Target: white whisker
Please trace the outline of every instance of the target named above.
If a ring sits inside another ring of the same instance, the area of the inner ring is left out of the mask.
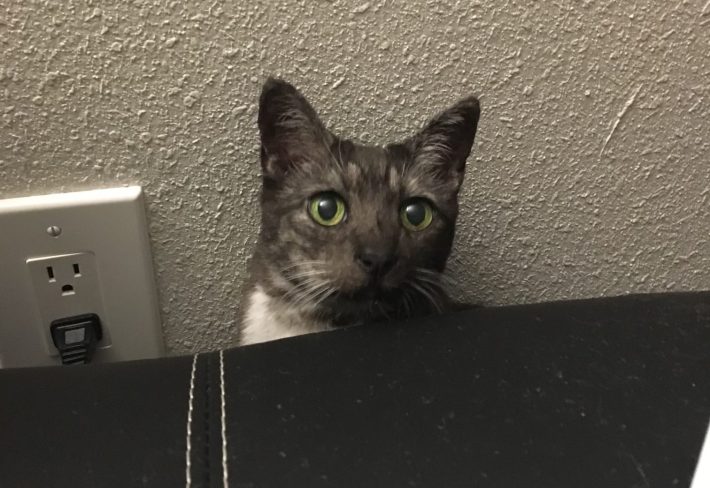
[[[425,268],[416,268],[416,275],[419,280],[429,283],[439,290],[441,292],[447,295],[456,294],[461,294],[462,290],[458,282],[448,275]]]
[[[326,264],[325,261],[319,260],[305,260],[292,263],[291,264],[280,269],[281,273],[289,270],[295,268],[310,266],[323,266]]]
[[[325,300],[334,294],[337,290],[331,286],[329,285],[318,297],[314,298],[313,305],[314,308],[316,308],[322,304]]]
[[[327,274],[327,270],[308,270],[292,274],[288,273],[284,273],[283,275],[286,279],[291,280],[302,278],[321,276]]]
[[[434,294],[435,292],[427,287],[426,284],[420,281],[411,281],[410,284],[413,288],[428,300],[436,309],[439,313],[443,312],[442,306],[436,298]]]
[[[284,294],[282,298],[286,300],[300,296],[302,294],[307,292],[315,286],[321,282],[319,280],[311,279],[306,280],[302,281],[296,285]]]
[[[330,282],[321,282],[313,286],[312,286],[307,289],[302,293],[296,297],[294,304],[298,306],[307,305],[312,305],[314,299],[319,296],[322,292],[330,287]]]

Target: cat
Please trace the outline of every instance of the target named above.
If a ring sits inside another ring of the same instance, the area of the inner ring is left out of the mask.
[[[364,145],[336,136],[325,127],[311,105],[292,84],[270,77],[262,88],[258,118],[261,141],[262,190],[261,195],[261,230],[250,265],[250,277],[244,291],[239,343],[244,345],[364,323],[398,319],[444,311],[451,306],[442,274],[452,246],[458,210],[458,193],[464,177],[465,165],[473,144],[481,109],[476,97],[465,98],[432,119],[417,134],[401,142],[382,147]]]

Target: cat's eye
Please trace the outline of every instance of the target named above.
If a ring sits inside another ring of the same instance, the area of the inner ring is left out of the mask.
[[[426,229],[432,223],[433,217],[433,209],[431,204],[425,199],[418,198],[405,201],[402,206],[400,212],[400,218],[402,223],[405,228],[411,231],[420,231]]]
[[[323,226],[334,226],[342,222],[345,216],[346,208],[344,200],[337,194],[333,192],[325,192],[314,195],[309,201],[308,210],[310,215],[314,221]]]

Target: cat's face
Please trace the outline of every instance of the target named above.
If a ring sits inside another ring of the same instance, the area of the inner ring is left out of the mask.
[[[261,253],[268,268],[265,276],[271,287],[298,306],[318,308],[332,315],[374,314],[397,314],[423,300],[434,307],[443,298],[439,278],[451,248],[458,209],[457,196],[463,176],[465,161],[471,149],[479,113],[478,101],[469,97],[431,121],[420,133],[402,143],[381,147],[364,146],[338,138],[324,127],[307,101],[290,84],[269,79],[262,93],[259,120],[262,142],[262,166],[263,172]]]

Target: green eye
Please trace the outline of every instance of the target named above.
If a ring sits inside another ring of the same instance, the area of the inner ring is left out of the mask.
[[[403,226],[410,231],[420,231],[426,229],[431,223],[433,219],[433,211],[432,206],[427,200],[421,199],[414,199],[405,201],[400,210],[400,216]]]
[[[331,192],[326,192],[315,195],[311,198],[308,205],[308,210],[311,217],[319,224],[325,226],[334,226],[342,222],[345,216],[345,203],[341,197],[335,193]]]

